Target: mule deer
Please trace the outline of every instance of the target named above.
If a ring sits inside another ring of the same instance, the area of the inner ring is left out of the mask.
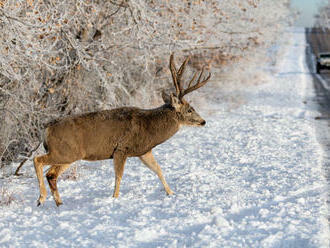
[[[114,159],[115,181],[115,185],[113,197],[118,197],[120,184],[124,169],[125,162],[127,158],[137,156],[150,169],[158,176],[164,187],[167,194],[170,195],[173,193],[162,174],[161,168],[156,161],[152,153],[152,149],[159,144],[163,143],[177,132],[181,125],[203,126],[206,122],[199,115],[188,103],[183,97],[187,94],[203,86],[210,78],[211,74],[204,78],[202,70],[196,82],[192,84],[198,76],[196,72],[190,81],[186,89],[183,88],[182,77],[189,58],[186,58],[178,71],[174,65],[173,54],[170,57],[170,69],[176,92],[169,95],[163,92],[162,96],[165,104],[155,109],[146,110],[133,107],[123,107],[114,109],[82,114],[77,116],[68,117],[50,124],[45,130],[44,146],[47,154],[35,157],[34,162],[35,169],[39,184],[40,194],[38,205],[43,204],[46,198],[46,190],[43,178],[43,168],[46,164],[51,166],[46,176],[53,197],[57,206],[62,204],[57,187],[57,179],[72,163],[78,160],[85,160],[90,161],[110,159]]]

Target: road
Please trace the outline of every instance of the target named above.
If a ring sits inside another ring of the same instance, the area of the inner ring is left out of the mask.
[[[320,95],[319,103],[323,106],[322,111],[328,114],[330,111],[330,70],[323,70],[317,75],[315,67],[316,63],[316,55],[321,52],[330,52],[330,30],[326,30],[319,28],[311,28],[313,29],[308,28],[306,31],[306,39],[309,46],[307,49],[307,63],[310,69],[314,76],[315,80],[315,88],[319,97]]]
[[[330,139],[330,70],[322,70],[319,75],[316,72],[316,55],[321,52],[330,52],[330,30],[327,30],[319,28],[315,28],[309,29],[309,27],[306,31],[306,40],[308,44],[306,51],[307,64],[313,76],[314,80],[314,86],[316,94],[316,102],[318,103],[318,107],[321,114],[317,119],[317,134],[319,141],[323,144],[325,153],[324,154],[324,167],[325,173],[328,183],[328,205],[330,208]],[[329,222],[330,224],[330,217],[328,217]]]

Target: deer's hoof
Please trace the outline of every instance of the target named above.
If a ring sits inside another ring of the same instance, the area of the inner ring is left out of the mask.
[[[170,190],[166,190],[166,194],[169,195],[173,195],[175,193],[173,191],[169,189]]]
[[[46,198],[45,196],[40,195],[39,200],[38,198],[37,205],[38,207],[44,203]]]
[[[41,206],[42,204],[43,206],[43,201],[42,203],[39,199],[37,202],[37,207]]]

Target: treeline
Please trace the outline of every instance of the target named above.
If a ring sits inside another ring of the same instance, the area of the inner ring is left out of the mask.
[[[330,29],[330,0],[327,1],[327,3],[326,3],[319,8],[319,12],[315,17],[315,22],[314,27],[321,28],[323,28]]]
[[[169,55],[174,52],[177,57],[191,55],[191,67],[200,69],[200,64],[207,64],[215,75],[229,74],[232,68],[247,68],[252,65],[256,66],[260,61],[252,59],[257,56],[267,56],[267,48],[275,42],[288,19],[289,7],[289,0],[207,0],[175,0],[171,1],[151,0],[26,0],[0,0],[0,151],[1,167],[14,161],[19,161],[31,151],[41,139],[43,126],[52,119],[71,114],[109,108],[121,105],[136,105],[144,107],[159,104],[159,91],[171,87],[168,66]]]

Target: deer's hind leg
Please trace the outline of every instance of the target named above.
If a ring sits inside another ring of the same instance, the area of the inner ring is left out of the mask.
[[[57,165],[53,165],[49,170],[46,175],[47,180],[54,199],[57,206],[60,206],[62,203],[57,187],[57,180],[60,175],[67,169],[69,168],[71,164],[59,164]]]
[[[39,185],[40,194],[37,205],[39,206],[39,205],[43,204],[47,196],[47,192],[45,186],[43,178],[43,167],[48,164],[49,164],[49,154],[44,155],[35,157],[34,158],[34,165],[38,181]]]
[[[173,192],[168,185],[164,177],[163,176],[162,171],[160,167],[154,157],[151,151],[150,151],[145,154],[139,157],[142,162],[150,169],[155,173],[156,173],[163,185],[165,190],[168,195],[172,195],[173,193]]]

